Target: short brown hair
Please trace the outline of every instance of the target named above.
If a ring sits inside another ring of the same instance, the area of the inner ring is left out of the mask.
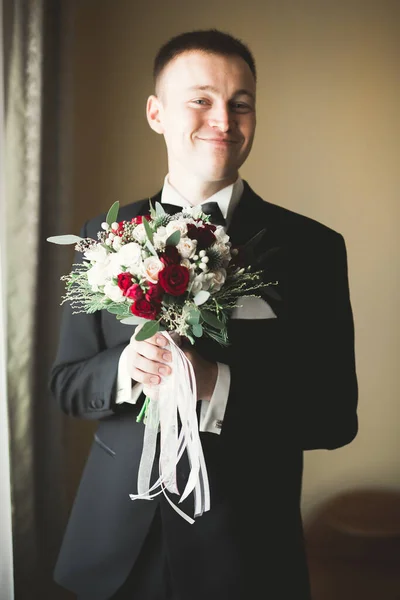
[[[184,52],[195,51],[202,51],[211,54],[216,54],[226,56],[239,56],[247,63],[256,81],[256,70],[254,57],[246,44],[239,39],[227,33],[214,29],[196,30],[180,34],[172,38],[163,45],[159,50],[154,60],[153,71],[153,80],[156,87],[160,77],[166,66],[175,58]]]

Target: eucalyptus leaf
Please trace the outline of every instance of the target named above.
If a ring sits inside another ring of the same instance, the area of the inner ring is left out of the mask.
[[[153,321],[147,321],[140,330],[135,336],[136,341],[143,341],[151,337],[157,333],[160,329],[160,325],[158,321],[157,321],[151,320]]]
[[[208,291],[202,290],[196,294],[196,295],[193,300],[196,305],[198,306],[206,302],[210,296],[210,294]]]
[[[190,325],[194,325],[199,323],[201,314],[199,310],[194,308],[188,312],[188,314],[186,320],[186,322],[190,324]]]
[[[137,316],[136,315],[132,315],[130,316],[120,320],[121,323],[129,325],[140,325],[144,324],[148,322],[148,320]]]
[[[147,219],[145,218],[143,218],[143,222],[142,220],[146,233],[147,237],[151,244],[152,244],[153,240],[153,232],[149,223]]]
[[[179,230],[178,230],[174,232],[167,238],[167,239],[165,243],[166,246],[177,246],[178,242],[179,243],[181,236],[181,234]]]
[[[192,326],[192,331],[194,336],[199,338],[200,337],[203,335],[203,328],[201,324],[196,324]]]
[[[149,197],[149,202],[150,214],[152,218],[153,219],[154,219],[156,215],[156,211],[153,206],[150,198]]]
[[[166,214],[164,208],[163,208],[161,203],[157,202],[155,204],[156,216],[162,216]]]
[[[118,315],[126,315],[129,310],[125,304],[119,304],[115,303],[107,307],[107,311],[113,314]]]
[[[106,221],[109,226],[113,223],[117,221],[118,214],[119,210],[119,201],[116,201],[110,208],[108,212],[106,217]]]
[[[81,237],[76,235],[70,234],[65,234],[67,235],[52,236],[48,237],[47,240],[49,242],[61,245],[64,245],[75,244],[84,239],[84,238]]]
[[[152,243],[148,240],[147,239],[145,244],[149,250],[154,256],[158,257],[158,255]]]
[[[201,309],[201,315],[204,321],[216,329],[223,329],[224,325],[218,318],[215,313],[212,312],[208,310],[203,309],[202,311]]]

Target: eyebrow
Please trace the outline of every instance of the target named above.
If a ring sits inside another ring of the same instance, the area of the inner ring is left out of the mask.
[[[213,86],[209,85],[200,85],[196,86],[192,86],[187,90],[192,91],[209,91],[214,93],[218,93],[218,89]],[[251,99],[255,100],[255,95],[248,90],[247,90],[243,88],[236,91],[233,96],[234,97],[245,95],[249,96]]]

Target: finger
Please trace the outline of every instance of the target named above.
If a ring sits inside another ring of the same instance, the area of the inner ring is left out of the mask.
[[[144,372],[139,369],[132,367],[131,372],[131,376],[135,381],[144,385],[152,386],[153,385],[157,385],[160,383],[161,379],[159,376],[152,374]]]
[[[135,353],[155,362],[171,362],[172,358],[171,352],[163,346],[156,342],[156,339],[151,338],[147,340],[140,342],[136,341],[132,335],[130,342],[130,348],[131,352],[132,360],[134,360],[134,353]],[[151,342],[148,340],[154,340]],[[163,338],[166,342],[165,338]]]
[[[171,367],[164,362],[162,362],[151,360],[142,355],[136,353],[133,357],[132,366],[148,374],[158,374],[162,376],[170,375],[171,371]]]

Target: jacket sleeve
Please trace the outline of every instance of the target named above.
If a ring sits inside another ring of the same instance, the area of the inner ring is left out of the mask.
[[[121,410],[115,403],[117,374],[119,358],[126,344],[121,344],[115,347],[106,347],[101,326],[101,318],[99,310],[92,314],[79,313],[74,315],[69,304],[65,303],[63,309],[60,333],[57,353],[50,375],[50,389],[61,408],[67,415],[88,419],[101,419],[112,415]],[[75,252],[74,263],[82,262],[82,253]],[[87,237],[87,222],[80,232],[81,237]]]
[[[292,366],[292,374],[288,388],[293,400],[297,399],[299,404],[294,414],[297,421],[297,434],[303,449],[334,449],[350,443],[356,435],[358,430],[357,408],[358,400],[358,388],[355,359],[355,339],[353,315],[350,299],[346,245],[342,235],[336,234],[331,240],[331,245],[321,252],[312,275],[314,280],[304,281],[304,294],[300,303],[301,311],[295,320],[296,325],[290,334],[290,362]]]
[[[346,247],[343,237],[334,231],[328,236],[321,236],[296,253],[291,250],[281,293],[285,307],[279,318],[242,325],[236,346],[240,349],[230,353],[229,361],[232,375],[230,395],[221,436],[232,436],[232,444],[237,437],[238,427],[250,427],[254,439],[262,437],[274,446],[294,446],[303,450],[316,449],[334,449],[350,443],[358,432],[357,408],[358,390],[355,364],[353,315],[350,301]]]

